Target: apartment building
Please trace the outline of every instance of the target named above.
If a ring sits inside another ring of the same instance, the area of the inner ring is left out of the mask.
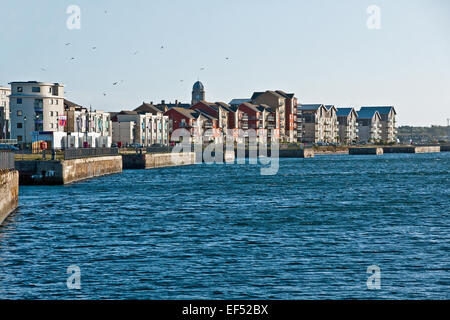
[[[278,120],[279,114],[267,105],[262,104],[258,105],[247,103],[243,103],[238,107],[237,114],[237,124],[236,129],[240,129],[244,130],[244,136],[247,137],[245,130],[254,129],[258,137],[258,141],[263,142],[272,141],[278,138],[279,132]]]
[[[217,119],[217,126],[214,128],[226,133],[228,126],[229,121],[228,120],[229,113],[233,111],[232,110],[229,105],[223,102],[215,102],[213,103],[202,100],[190,107],[190,109],[195,110],[199,110],[203,112],[216,119]]]
[[[80,105],[65,99],[64,102],[64,106],[66,118],[66,124],[64,128],[67,135],[66,139],[63,143],[64,147],[66,145],[71,148],[90,147],[110,147],[112,143],[112,123],[110,113],[98,110],[88,109]]]
[[[65,121],[64,108],[64,85],[57,83],[51,83],[32,81],[26,82],[11,82],[10,108],[11,134],[11,139],[17,139],[19,143],[27,145],[35,140],[36,133],[45,132],[54,136],[54,146],[59,147],[61,140],[65,135],[64,130]]]
[[[169,120],[159,109],[153,110],[147,106],[141,106],[132,111],[122,111],[114,116],[112,129],[113,143],[120,143],[124,145],[136,144],[144,146],[150,146],[153,144],[162,144],[167,145],[169,142]],[[127,133],[129,130],[133,130],[132,134]]]
[[[358,129],[359,141],[362,142],[376,143],[382,140],[382,130],[381,117],[379,113],[376,109],[371,108],[369,109],[362,109],[357,112],[358,116],[357,119],[358,125]]]
[[[379,114],[381,118],[381,140],[386,143],[396,143],[397,139],[396,116],[397,114],[393,106],[363,106],[360,111],[365,112],[371,110],[376,110]]]
[[[298,106],[298,113],[297,117],[298,125],[298,129],[297,134],[299,142],[306,143],[337,143],[339,132],[336,109],[333,105],[313,104],[303,104]]]
[[[339,142],[343,144],[349,144],[354,143],[358,141],[358,131],[357,114],[354,108],[350,107],[351,108],[337,108],[337,117],[339,128]]]
[[[198,109],[195,110],[178,107],[175,107],[168,110],[165,114],[170,120],[172,124],[173,131],[172,132],[178,129],[183,129],[188,130],[191,136],[191,143],[198,137],[203,137],[206,142],[210,141],[215,139],[214,134],[211,134],[211,129],[218,127],[218,119]]]
[[[279,118],[280,138],[282,141],[293,142],[297,142],[297,111],[298,103],[294,93],[286,93],[280,90],[272,91],[268,90],[264,92],[254,92],[251,98],[251,102],[258,105],[263,104],[268,105],[275,112],[279,112]]]
[[[9,98],[11,91],[10,87],[6,87],[0,86],[0,139],[9,139],[10,137],[10,107]]]

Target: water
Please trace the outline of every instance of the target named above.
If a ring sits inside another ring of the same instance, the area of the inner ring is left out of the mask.
[[[318,156],[313,159],[281,159],[279,174],[275,176],[259,176],[259,167],[247,165],[200,165],[149,170],[134,170],[64,186],[21,187],[19,208],[0,229],[0,298],[55,299],[343,299],[352,298],[377,299],[450,299],[450,234],[449,189],[450,153],[419,155],[349,156]],[[367,290],[367,268],[370,264],[381,267],[381,290]],[[67,290],[68,265],[78,265],[81,269],[81,290]]]

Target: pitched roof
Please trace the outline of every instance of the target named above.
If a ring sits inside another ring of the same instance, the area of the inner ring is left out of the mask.
[[[373,110],[371,109],[378,111],[379,114],[389,114],[392,109],[395,115],[396,114],[397,114],[394,107],[392,106],[363,106],[360,111],[367,110]]]
[[[120,112],[119,111],[118,115],[137,115],[140,114],[136,111],[132,111],[124,110]]]
[[[292,99],[293,98],[295,94],[293,93],[285,93],[284,91],[280,90],[276,90],[275,92],[282,96],[286,98]]]
[[[190,109],[188,109],[180,107],[174,107],[169,110],[174,110],[186,117],[192,119],[194,119],[198,118],[198,111]]]
[[[251,102],[251,99],[232,99],[229,103],[229,105],[239,105],[246,102]]]
[[[321,107],[325,105],[322,104],[300,104],[299,106],[300,110],[313,110],[311,111],[317,110]]]
[[[339,118],[340,115],[341,117],[344,116],[349,116],[353,109],[354,111],[354,108],[349,107],[351,108],[337,108],[337,110],[336,114]]]
[[[379,114],[377,110],[373,108],[365,108],[367,109],[361,108],[361,110],[357,112],[358,118],[359,119],[371,119],[377,114]]]
[[[152,114],[156,114],[161,113],[161,110],[152,104],[147,103],[143,102],[143,104],[135,109],[133,110],[140,114],[150,113]]]
[[[77,108],[82,108],[87,109],[82,106],[75,103],[66,99],[64,99],[64,106],[66,109],[70,108],[74,108],[79,109]]]
[[[241,107],[242,105],[245,106],[250,109],[256,112],[258,112],[261,110],[258,110],[258,105],[257,105],[250,103],[247,102],[240,105]]]

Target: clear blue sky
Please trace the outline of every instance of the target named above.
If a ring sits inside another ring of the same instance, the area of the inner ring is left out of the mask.
[[[228,102],[233,98],[248,98],[254,90],[280,89],[295,93],[301,103],[321,103],[341,105],[395,105],[399,114],[399,123],[417,125],[446,124],[446,118],[450,118],[450,0],[375,0],[268,1],[240,0],[143,1],[70,0],[12,1],[0,0],[0,85],[13,81],[33,80],[65,83],[69,100],[103,110],[114,111],[134,108],[143,101],[178,100],[189,103],[193,83],[200,77],[206,88],[207,100]],[[81,7],[81,30],[66,29],[66,9],[71,3]],[[377,4],[381,10],[381,30],[369,30],[366,25],[368,5]],[[114,87],[113,82],[125,80]]]

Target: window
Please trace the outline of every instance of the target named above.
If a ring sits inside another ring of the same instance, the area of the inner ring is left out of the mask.
[[[58,116],[58,111],[54,112],[56,113],[56,116]]]
[[[22,110],[17,110],[17,116],[22,116],[23,115]]]
[[[22,104],[22,98],[17,98],[17,104]]]
[[[41,92],[40,87],[32,87],[32,92],[40,92],[40,90]]]
[[[17,123],[17,128],[20,129],[23,127],[22,124],[23,123]]]
[[[54,100],[52,99],[50,99],[50,104],[53,105],[54,104]]]
[[[52,123],[50,123],[50,128],[53,129],[54,128],[54,124]]]
[[[20,135],[19,136],[18,134],[17,139],[20,143],[23,139],[24,138]]]
[[[56,98],[55,103],[57,106],[58,104],[58,100]]]
[[[52,88],[50,86],[48,89],[48,93],[52,93]]]
[[[23,92],[23,88],[21,87],[17,87],[17,92]]]
[[[53,111],[50,111],[49,113],[50,117],[53,117]]]

